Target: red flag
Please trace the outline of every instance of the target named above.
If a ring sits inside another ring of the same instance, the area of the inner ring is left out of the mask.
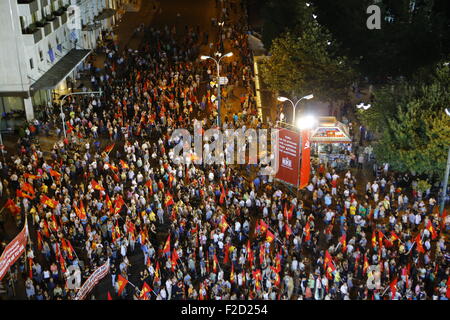
[[[268,225],[264,220],[260,219],[260,229],[262,234],[266,233],[266,232],[268,229]]]
[[[374,230],[372,234],[372,238],[371,239],[372,243],[372,247],[376,247],[377,243],[376,236],[376,231]]]
[[[166,192],[165,205],[167,207],[174,204],[173,198],[171,194],[168,192]]]
[[[8,199],[4,207],[6,207],[11,213],[16,215],[16,214],[20,213],[21,210],[20,209],[15,203],[12,199]]]
[[[24,182],[22,186],[22,188],[23,190],[32,194],[33,194],[33,196],[35,195],[35,191],[33,187],[28,183]]]
[[[226,264],[229,262],[229,250],[230,246],[227,242],[227,244],[225,244],[224,249],[224,258],[223,263]]]
[[[294,234],[293,233],[291,228],[289,224],[287,222],[286,225],[286,238],[289,239],[290,235]]]
[[[366,253],[364,256],[363,274],[364,275],[365,275],[368,269],[369,265],[368,259]]]
[[[310,175],[310,147],[309,134],[309,130],[302,130],[302,159],[301,163],[300,182],[299,188],[302,189],[307,186],[309,181]]]
[[[104,152],[109,153],[112,151],[115,145],[115,143],[114,143],[110,145],[105,148]]]
[[[149,285],[144,281],[144,282],[139,298],[142,300],[150,300],[149,293],[153,291]]]
[[[34,175],[26,173],[24,173],[23,176],[26,179],[33,179],[31,180],[39,179],[42,177],[40,176]]]
[[[120,159],[120,163],[123,169],[129,169],[129,167],[127,163],[125,161],[121,160]]]
[[[86,218],[86,210],[85,210],[83,201],[80,200],[80,204],[78,205],[80,205],[80,209],[82,216],[82,218],[83,216],[85,220]]]
[[[41,202],[42,204],[46,204],[48,206],[52,208],[55,208],[57,206],[58,202],[52,199],[51,199],[44,195],[42,195],[41,198]]]
[[[224,233],[229,226],[225,218],[225,215],[222,215],[221,222],[219,224],[220,229],[221,227],[221,232]]]
[[[106,190],[101,186],[94,180],[91,180],[91,184],[93,188],[93,189],[101,191],[102,191]]]
[[[115,201],[115,205],[114,214],[115,214],[119,213],[125,203],[122,197],[119,195]]]
[[[394,231],[391,231],[391,237],[390,241],[393,242],[397,240],[400,240],[400,238],[396,235]]]
[[[165,254],[170,252],[170,233],[167,239],[163,249],[163,253]]]
[[[396,288],[398,280],[396,277],[390,284],[391,291],[392,293],[392,298],[390,299],[394,299],[395,297],[396,292],[397,290],[397,286]]]
[[[309,241],[311,239],[310,232],[310,224],[308,220],[305,226],[305,241]]]
[[[118,277],[118,296],[122,296],[121,295],[125,287],[128,282],[128,280],[124,278],[124,277],[119,274]]]
[[[345,253],[347,248],[346,235],[347,234],[343,234],[340,239],[339,242],[341,243],[342,247],[342,252],[344,252]]]
[[[221,193],[219,201],[220,204],[223,204],[225,199],[225,191],[222,184],[221,187]]]
[[[264,260],[264,255],[265,251],[264,244],[261,244],[260,247],[259,255],[260,265],[262,265]]]
[[[271,242],[275,239],[275,237],[273,233],[269,230],[267,230],[266,237],[266,241]]]
[[[152,180],[151,179],[149,180],[144,184],[148,187],[150,194],[151,195],[153,195],[153,193]]]
[[[230,283],[234,283],[235,278],[234,269],[234,265],[232,262],[230,277]]]
[[[73,205],[75,212],[79,218],[80,220],[84,220],[87,219],[86,215],[84,210],[83,211],[78,208],[74,203]],[[80,208],[82,204],[82,201],[80,201]],[[82,208],[84,209],[84,207]]]
[[[436,239],[437,235],[437,233],[435,229],[432,224],[431,220],[428,220],[428,225],[427,223],[426,229],[430,232],[432,236],[432,240]]]
[[[21,197],[31,199],[35,198],[34,197],[25,193],[21,190],[17,189],[16,192],[16,197]]]
[[[177,251],[174,248],[172,254],[171,258],[172,266],[172,270],[173,272],[176,265],[177,265],[177,261],[179,258]]]
[[[107,300],[113,300],[109,291],[108,290],[107,296]]]
[[[418,252],[423,253],[425,253],[425,248],[424,250],[423,246],[420,233],[416,236],[416,237],[415,241],[417,245],[417,248]]]
[[[61,175],[62,174],[52,169],[50,169],[50,172],[49,172],[52,177],[54,177],[59,178]]]

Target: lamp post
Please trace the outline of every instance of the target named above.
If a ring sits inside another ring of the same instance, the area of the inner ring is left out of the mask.
[[[203,55],[200,57],[202,61],[203,60],[211,59],[216,63],[217,71],[217,75],[218,93],[218,111],[217,124],[220,128],[221,124],[221,108],[220,110],[221,104],[221,98],[220,79],[220,61],[224,58],[233,56],[233,55],[232,51],[228,53],[220,56],[218,60],[210,56],[207,56]]]
[[[281,97],[281,96],[277,98],[278,101],[283,102],[288,101],[292,104],[293,108],[293,118],[292,123],[295,124],[296,118],[295,116],[296,112],[296,108],[300,101],[305,100],[303,99],[309,100],[313,98],[314,97],[313,94],[310,94],[301,98],[294,104],[295,103],[291,100],[285,97]]]
[[[446,197],[447,195],[448,179],[450,171],[450,145],[448,151],[448,152],[446,169],[444,179],[443,189],[443,193],[440,205],[440,216],[442,216],[445,204]],[[450,113],[448,109],[445,109],[446,114],[450,117]]]
[[[79,95],[100,94],[101,96],[102,92],[101,90],[99,91],[83,92],[79,92],[71,93],[64,95],[60,102],[60,114],[62,121],[63,130],[64,134],[64,138],[68,138],[67,137],[65,126],[65,116],[63,110],[63,105],[65,100],[68,96],[75,95]]]

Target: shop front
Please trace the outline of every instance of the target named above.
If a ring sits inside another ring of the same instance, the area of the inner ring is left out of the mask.
[[[346,170],[350,165],[350,155],[352,139],[349,134],[348,127],[344,124],[336,120],[336,117],[320,117],[318,125],[312,132],[310,137],[312,154],[311,157],[311,162],[317,165],[321,163],[331,168],[335,168],[337,170]]]

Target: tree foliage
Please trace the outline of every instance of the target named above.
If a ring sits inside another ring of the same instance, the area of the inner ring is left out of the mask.
[[[450,117],[446,115],[444,109],[450,105],[450,98],[448,94],[450,87],[450,66],[443,66],[437,68],[433,81],[429,84],[412,86],[406,83],[401,83],[395,86],[385,87],[375,92],[375,101],[370,109],[360,112],[361,119],[371,129],[377,132],[379,138],[374,149],[377,159],[382,162],[388,162],[394,170],[402,172],[414,172],[418,174],[437,175],[442,176],[445,168],[448,149],[450,145]]]
[[[345,55],[352,59],[358,59],[359,63],[357,66],[358,72],[370,78],[372,82],[384,83],[388,77],[409,76],[415,73],[417,69],[425,66],[430,67],[448,54],[450,47],[450,35],[448,28],[450,21],[450,2],[446,0],[383,0],[377,4],[381,9],[381,30],[369,30],[365,24],[369,16],[366,12],[368,6],[374,4],[374,0],[310,0],[315,5],[319,23],[328,28],[336,39],[342,43]]]

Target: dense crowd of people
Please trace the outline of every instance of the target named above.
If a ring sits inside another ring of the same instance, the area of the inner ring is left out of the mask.
[[[267,176],[260,176],[255,166],[174,164],[172,155],[175,144],[169,137],[175,128],[186,128],[193,132],[194,119],[202,120],[205,128],[215,127],[217,109],[212,98],[218,92],[213,85],[215,65],[199,59],[200,46],[209,42],[208,35],[197,28],[185,26],[187,36],[180,38],[174,28],[145,28],[145,41],[140,51],[126,50],[121,54],[113,42],[105,45],[105,69],[101,74],[93,70],[93,83],[104,91],[104,96],[68,100],[65,108],[67,115],[67,139],[62,136],[48,155],[34,141],[22,139],[18,154],[2,163],[2,195],[11,201],[6,210],[16,218],[18,228],[22,228],[27,215],[31,238],[27,247],[26,260],[17,262],[8,278],[24,276],[27,299],[74,299],[77,291],[66,285],[70,265],[78,265],[82,271],[82,282],[109,258],[111,266],[110,273],[90,296],[98,299],[215,299],[219,300],[256,299],[276,300],[295,299],[315,300],[448,299],[450,275],[447,235],[450,227],[449,218],[438,216],[436,201],[432,194],[420,194],[403,187],[389,170],[379,171],[375,179],[362,186],[352,170],[338,172],[324,165],[312,168],[312,179],[306,189],[294,195]],[[245,88],[246,93],[241,98],[242,113],[224,118],[223,128],[258,127],[264,126],[257,115],[252,80],[252,59],[243,25],[238,23],[226,29],[218,42],[210,46],[211,55],[228,47],[235,53],[235,59],[223,62],[222,72],[226,73],[232,87],[223,88],[224,103],[235,87]],[[55,115],[55,128],[61,127]],[[148,285],[151,293],[142,294]],[[103,285],[110,278],[110,285]]]

